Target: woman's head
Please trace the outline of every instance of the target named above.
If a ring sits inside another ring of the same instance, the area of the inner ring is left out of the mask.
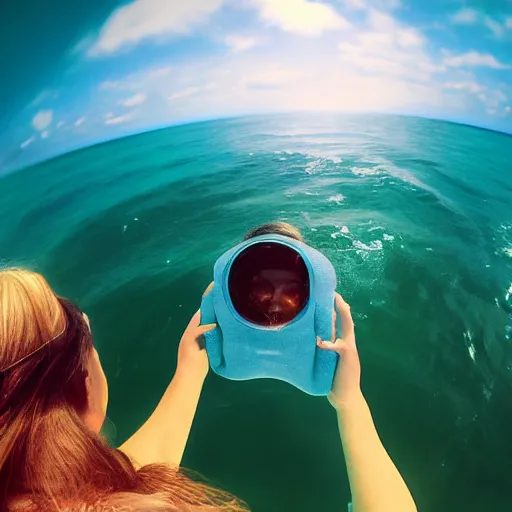
[[[79,415],[88,427],[99,432],[105,417],[108,395],[107,383],[96,351],[93,346],[88,319],[77,307],[67,300],[58,298],[42,275],[25,270],[13,269],[0,271],[0,415],[16,416],[20,409],[31,408],[41,411],[69,408]]]
[[[244,237],[243,241],[246,241],[250,239],[255,237],[264,235],[275,234],[285,236],[303,242],[304,240],[302,235],[299,230],[290,224],[283,222],[270,222],[258,226],[250,230]]]
[[[68,300],[57,297],[43,277],[32,272],[14,269],[0,271],[0,512],[21,509],[25,511],[68,510],[116,510],[181,512],[196,510],[222,510],[239,512],[246,509],[230,495],[192,481],[174,469],[162,464],[154,464],[137,470],[126,455],[105,443],[98,433],[104,420],[107,401],[107,386],[104,374],[92,341],[88,318]]]

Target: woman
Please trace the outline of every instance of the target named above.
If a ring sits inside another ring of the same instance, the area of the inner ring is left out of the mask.
[[[0,270],[0,511],[95,511],[119,510],[154,511],[247,510],[243,504],[229,495],[188,479],[176,470],[179,466],[208,366],[207,354],[198,347],[197,338],[213,326],[200,326],[199,312],[194,315],[179,344],[177,371],[161,401],[149,419],[119,450],[109,447],[99,435],[106,413],[108,394],[107,382],[92,340],[88,319],[69,301],[57,297],[43,277],[25,270]]]
[[[0,270],[0,511],[88,510],[181,511],[217,510],[236,511],[246,510],[245,505],[230,495],[188,479],[177,470],[185,447],[203,383],[209,368],[206,352],[200,349],[197,338],[215,326],[200,326],[199,311],[193,316],[180,341],[176,373],[155,411],[141,428],[119,450],[109,447],[98,434],[105,417],[108,394],[107,383],[96,351],[93,346],[88,319],[70,302],[56,296],[42,276],[25,270]],[[360,370],[350,309],[338,294],[335,299],[343,321],[343,340],[318,341],[319,348],[337,351],[342,357],[329,398],[336,410],[349,474],[355,512],[414,512],[416,508],[408,490],[380,442],[359,385]],[[288,224],[276,223],[258,227],[245,237],[274,232],[302,240],[302,235]]]

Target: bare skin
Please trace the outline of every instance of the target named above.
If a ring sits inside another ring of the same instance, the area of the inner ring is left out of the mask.
[[[382,444],[376,431],[370,410],[360,388],[361,368],[356,343],[354,324],[349,305],[336,293],[336,307],[341,316],[343,329],[341,340],[335,338],[335,312],[333,316],[333,337],[330,341],[316,340],[319,348],[337,352],[340,358],[332,389],[327,399],[336,410],[353,499],[353,512],[417,512],[414,501],[403,479]],[[177,370],[154,412],[136,433],[120,447],[139,467],[152,463],[166,463],[176,467],[180,465],[205,379],[210,369],[206,351],[198,344],[198,337],[215,328],[215,324],[200,326],[200,311],[196,311],[184,332],[179,345]],[[109,389],[96,350],[90,356],[87,381],[89,408],[85,420],[92,430],[99,431],[105,417]],[[205,291],[204,296],[212,290],[213,282]]]
[[[361,367],[356,342],[354,324],[349,306],[340,295],[336,293],[336,307],[341,316],[343,330],[341,339],[333,339],[329,341],[317,340],[318,347],[337,352],[340,358],[332,389],[328,396],[329,401],[337,412],[338,422],[353,499],[353,512],[418,512],[415,503],[402,477],[384,448],[375,428],[371,413],[360,387]],[[333,333],[335,337],[335,330],[333,325]]]

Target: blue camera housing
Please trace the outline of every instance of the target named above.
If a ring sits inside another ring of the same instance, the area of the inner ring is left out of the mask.
[[[263,235],[248,240],[225,252],[214,264],[214,287],[203,299],[201,306],[201,324],[217,323],[217,328],[205,334],[206,348],[212,370],[219,375],[232,380],[247,380],[261,378],[270,378],[284,381],[310,395],[325,396],[331,389],[338,358],[335,352],[319,349],[316,344],[317,335],[323,340],[331,340],[333,321],[332,317],[335,301],[336,275],[333,265],[323,254],[304,243],[281,235]],[[240,253],[251,245],[264,242],[272,242],[287,245],[300,254],[307,266],[310,282],[310,297],[304,309],[290,323],[277,327],[267,327],[253,324],[242,317],[234,308],[228,290],[228,280],[232,264]]]

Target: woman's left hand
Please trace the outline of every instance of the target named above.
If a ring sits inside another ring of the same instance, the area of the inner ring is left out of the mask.
[[[200,338],[206,333],[216,328],[217,324],[200,325],[201,319],[201,314],[199,309],[193,316],[184,332],[180,341],[178,351],[177,372],[182,371],[188,374],[192,374],[203,380],[206,378],[209,370],[209,363],[206,350],[202,344]],[[203,294],[203,298],[209,293],[213,287],[213,283],[211,283]]]

